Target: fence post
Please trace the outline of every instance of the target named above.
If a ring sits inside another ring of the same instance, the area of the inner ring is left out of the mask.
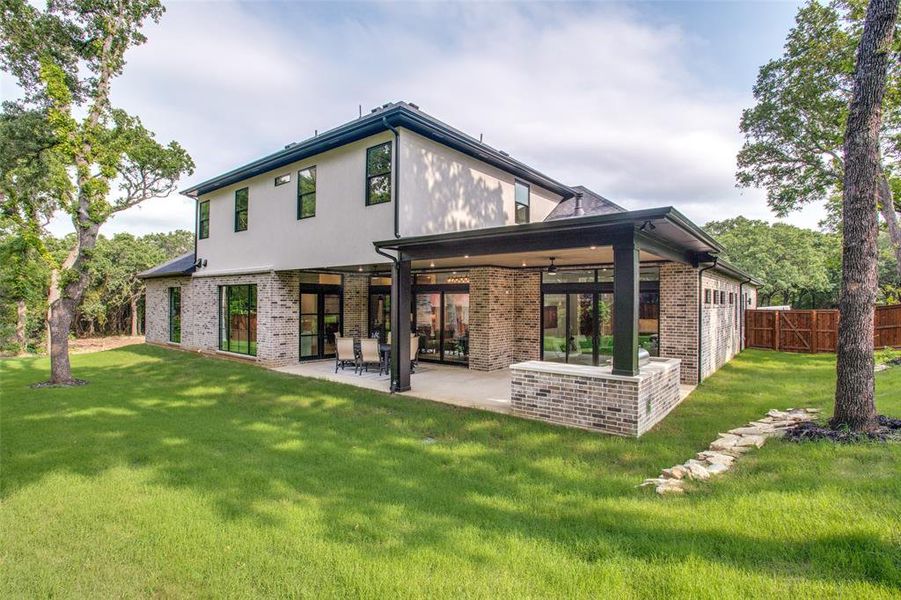
[[[818,335],[817,314],[817,310],[812,310],[811,319],[811,349],[812,353],[818,353]]]
[[[781,322],[780,311],[776,310],[778,311],[774,311],[775,315],[775,323],[774,346],[774,350],[779,350],[781,333]]]

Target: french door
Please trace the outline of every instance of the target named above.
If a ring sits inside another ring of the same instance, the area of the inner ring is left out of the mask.
[[[599,292],[577,292],[573,293],[544,293],[542,312],[542,360],[546,361],[588,365],[597,365],[605,361],[607,356],[612,355],[612,294]]]
[[[342,296],[340,286],[317,286],[309,288],[302,287],[300,291],[300,360],[307,360],[335,357],[336,345],[335,336],[341,334],[342,312]]]
[[[419,292],[414,295],[414,332],[420,336],[420,359],[460,364],[468,364],[469,346],[469,291],[436,290],[427,292]]]

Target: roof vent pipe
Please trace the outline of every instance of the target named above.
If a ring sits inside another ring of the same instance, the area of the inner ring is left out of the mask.
[[[574,216],[584,216],[585,212],[582,203],[582,192],[576,192],[575,199]]]

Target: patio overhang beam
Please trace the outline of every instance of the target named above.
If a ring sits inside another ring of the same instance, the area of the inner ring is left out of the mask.
[[[394,239],[375,242],[376,249],[401,251],[412,260],[420,260],[558,250],[594,246],[612,246],[625,236],[634,237],[634,241],[643,249],[667,260],[691,264],[696,263],[698,254],[721,252],[720,246],[671,207],[660,208],[534,223]]]

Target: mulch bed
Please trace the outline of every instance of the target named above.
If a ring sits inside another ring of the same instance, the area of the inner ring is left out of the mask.
[[[85,385],[89,382],[85,380],[77,379],[73,379],[66,383],[53,383],[49,381],[46,381],[33,384],[30,387],[34,389],[57,388],[64,388]]]
[[[784,439],[788,441],[797,442],[826,440],[836,443],[854,443],[870,441],[883,442],[892,440],[901,441],[901,419],[892,418],[882,415],[877,416],[879,427],[875,432],[860,433],[843,430],[835,430],[824,427],[812,422],[803,422],[787,430]]]

